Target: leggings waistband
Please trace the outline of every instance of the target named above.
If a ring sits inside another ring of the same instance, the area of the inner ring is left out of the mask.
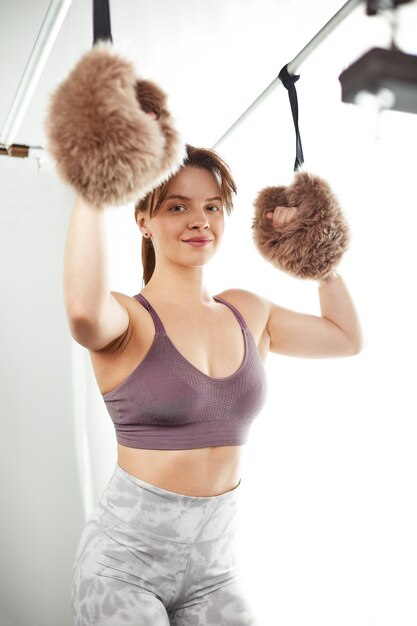
[[[142,532],[171,541],[184,542],[198,542],[214,539],[228,533],[236,533],[238,496],[241,479],[235,488],[220,495],[203,497],[191,496],[166,490],[146,482],[130,474],[117,464],[115,470],[100,499],[99,506],[112,516]]]

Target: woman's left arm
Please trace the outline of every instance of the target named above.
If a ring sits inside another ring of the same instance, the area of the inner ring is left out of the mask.
[[[360,321],[351,296],[341,276],[334,272],[330,277],[319,281],[318,285],[321,313],[321,317],[313,315],[299,313],[277,305],[268,300],[269,313],[266,327],[270,338],[270,351],[290,356],[296,356],[308,358],[319,358],[352,356],[357,354],[364,348],[364,341]]]
[[[352,298],[341,276],[335,271],[329,277],[318,281],[321,317],[312,315],[298,313],[276,305],[269,300],[263,299],[267,307],[268,318],[266,328],[270,338],[270,351],[291,356],[318,358],[352,356],[357,354],[364,348],[364,340],[360,323]],[[297,215],[298,207],[290,207],[278,206],[266,214],[274,226],[278,228],[294,219]]]

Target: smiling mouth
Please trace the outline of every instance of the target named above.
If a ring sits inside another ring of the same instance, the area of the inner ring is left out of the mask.
[[[187,243],[191,245],[197,246],[201,246],[208,245],[213,240],[183,240],[184,243]]]
[[[190,237],[190,239],[184,239],[181,241],[211,241],[213,240],[208,237]]]

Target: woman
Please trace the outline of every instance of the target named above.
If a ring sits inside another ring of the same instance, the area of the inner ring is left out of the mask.
[[[246,442],[250,424],[265,403],[266,379],[263,363],[268,351],[300,357],[335,357],[355,355],[363,348],[360,325],[351,297],[341,277],[336,274],[318,284],[322,317],[292,312],[248,290],[230,289],[212,297],[205,286],[203,268],[213,258],[220,245],[225,225],[225,210],[230,214],[236,186],[227,166],[214,151],[187,147],[187,158],[178,173],[147,195],[135,208],[136,222],[143,236],[142,249],[145,288],[135,298],[109,290],[106,268],[103,214],[77,199],[69,230],[65,258],[65,300],[72,336],[89,350],[97,382],[115,426],[118,444],[117,466],[82,534],[73,567],[72,608],[76,626],[165,625],[185,626],[246,625],[256,624],[237,579],[234,547],[241,447]],[[293,218],[298,209],[277,207],[270,217],[275,225]]]

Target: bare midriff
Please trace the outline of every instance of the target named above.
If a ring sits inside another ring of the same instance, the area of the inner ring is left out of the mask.
[[[220,495],[235,488],[238,484],[240,479],[240,472],[241,446],[220,446],[194,449],[176,450],[156,450],[131,448],[118,444],[118,465],[127,472],[134,476],[159,488],[190,496],[203,497]]]

